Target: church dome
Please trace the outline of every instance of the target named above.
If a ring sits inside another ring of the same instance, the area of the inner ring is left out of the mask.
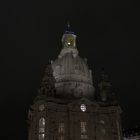
[[[92,84],[92,72],[88,67],[86,60],[87,59],[83,59],[78,55],[78,51],[76,47],[76,35],[70,32],[65,32],[65,33],[62,38],[62,41],[63,47],[57,59],[53,62],[52,61],[53,74],[55,78],[56,82],[55,85],[57,94],[60,96],[67,97],[88,97],[92,97],[94,92],[94,88]]]

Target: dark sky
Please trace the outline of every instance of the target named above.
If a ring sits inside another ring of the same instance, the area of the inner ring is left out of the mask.
[[[37,93],[43,73],[45,67],[51,59],[54,60],[58,55],[61,49],[61,38],[65,28],[67,21],[70,21],[72,28],[77,35],[77,47],[80,53],[80,56],[88,58],[88,63],[93,72],[93,77],[95,80],[101,68],[104,67],[106,72],[109,74],[115,92],[123,111],[123,127],[131,127],[136,125],[140,125],[140,113],[139,109],[140,105],[139,81],[140,77],[140,68],[139,64],[140,54],[140,41],[139,37],[140,27],[139,16],[140,12],[139,5],[135,1],[123,0],[114,1],[108,0],[89,1],[75,0],[55,0],[44,0],[40,1],[32,0],[5,0],[0,3],[0,63],[0,105],[1,113],[0,117],[1,123],[1,140],[6,139],[23,140],[27,139],[27,113],[29,107]]]

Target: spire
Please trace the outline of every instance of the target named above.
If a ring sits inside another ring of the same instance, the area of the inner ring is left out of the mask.
[[[68,20],[67,25],[68,29],[70,29],[70,24]]]
[[[68,20],[67,25],[65,30],[65,34],[74,34],[74,33],[71,29],[71,27],[69,22]]]
[[[68,22],[64,33],[61,40],[62,41],[62,45],[63,47],[61,51],[59,56],[57,57],[61,57],[68,53],[72,53],[74,57],[76,57],[78,53],[78,51],[76,47],[76,36],[72,30],[70,29],[71,27],[69,23],[70,22]]]

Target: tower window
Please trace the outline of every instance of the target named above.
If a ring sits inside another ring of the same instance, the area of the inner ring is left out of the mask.
[[[62,123],[59,123],[58,130],[59,133],[64,133],[64,123],[60,122]]]
[[[44,140],[45,136],[45,117],[44,119],[43,117],[39,119],[39,140]]]

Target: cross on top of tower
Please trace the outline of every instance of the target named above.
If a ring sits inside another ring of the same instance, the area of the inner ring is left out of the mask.
[[[67,27],[70,28],[70,24],[68,20],[67,25]]]
[[[71,27],[69,22],[68,20],[65,32],[65,34],[75,34],[71,29]]]

